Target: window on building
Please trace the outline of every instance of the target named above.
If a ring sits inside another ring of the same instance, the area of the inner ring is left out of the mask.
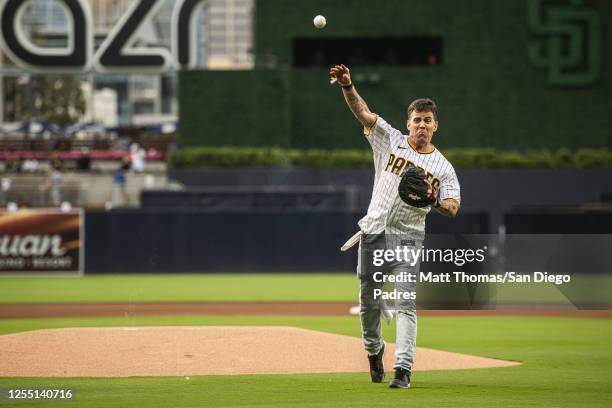
[[[442,62],[443,41],[441,37],[379,37],[377,38],[296,38],[293,43],[293,64],[297,67],[327,67],[341,62],[351,66],[378,66],[382,65],[393,66],[436,65]]]

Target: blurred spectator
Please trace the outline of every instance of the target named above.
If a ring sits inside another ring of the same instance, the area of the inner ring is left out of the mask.
[[[50,163],[51,168],[59,171],[63,170],[64,164],[60,155],[59,152],[53,152],[51,156]]]
[[[0,204],[1,206],[5,206],[7,204],[8,200],[8,192],[10,191],[12,184],[12,179],[8,177],[3,177],[0,181]]]
[[[116,140],[115,147],[118,151],[119,150],[127,151],[129,146],[129,139],[125,137],[120,137]]]
[[[57,168],[52,167],[49,171],[44,187],[44,191],[49,192],[51,204],[54,206],[58,206],[61,204],[62,198],[61,190],[62,178],[61,170]]]
[[[35,151],[37,147],[37,141],[35,137],[36,136],[25,135],[23,140],[26,150]]]
[[[121,163],[118,169],[113,173],[112,180],[113,180],[112,193],[111,201],[113,206],[121,205],[125,205],[129,204],[129,198],[127,193],[126,182],[126,174],[129,170],[131,166],[130,159],[130,155],[125,155],[122,159]]]
[[[20,196],[17,204],[19,209],[26,209],[30,207],[30,203],[29,202],[25,197],[21,196]]]
[[[34,158],[27,158],[22,164],[21,168],[23,172],[26,172],[35,173],[39,171],[40,167],[38,160]]]
[[[18,153],[12,148],[11,147],[8,151],[7,159],[5,163],[5,171],[7,172],[18,173],[21,171],[21,161]]]
[[[130,147],[130,151],[131,167],[133,171],[137,173],[141,173],[144,171],[145,167],[146,153],[144,149],[140,147],[139,143],[132,143]]]
[[[59,206],[62,200],[61,190],[62,176],[62,171],[64,167],[64,163],[59,154],[51,161],[51,170],[49,178],[50,186],[51,197],[51,201],[53,206]]]
[[[84,146],[81,150],[81,154],[77,160],[76,166],[79,171],[86,172],[90,170],[91,166],[91,158],[90,156],[89,149],[85,147]]]
[[[54,150],[61,151],[70,151],[71,149],[71,141],[68,139],[62,138],[60,138],[56,140]]]

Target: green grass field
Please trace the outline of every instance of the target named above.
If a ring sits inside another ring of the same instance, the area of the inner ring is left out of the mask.
[[[259,301],[356,302],[359,285],[353,273],[338,274],[234,274],[116,275],[97,275],[78,278],[49,278],[37,277],[0,279],[0,303],[122,302],[248,302]],[[612,278],[594,276],[574,278],[571,285],[557,286],[551,284],[507,285],[488,285],[490,300],[501,304],[518,303],[530,303],[569,304],[567,294],[573,299],[591,304],[595,303],[612,304]],[[418,286],[419,299],[426,299],[441,295],[436,289],[445,287],[432,285],[430,287]],[[450,294],[454,296],[465,294],[458,289]]]
[[[40,277],[22,278],[0,278],[0,303],[48,303],[71,302],[182,302],[196,301],[221,302],[241,301],[245,302],[262,301],[342,301],[349,302],[355,300],[358,286],[354,274],[296,274],[292,275],[274,274],[210,274],[142,275],[112,275],[86,276],[82,278],[44,278]]]
[[[76,389],[76,401],[52,405],[79,407],[217,407],[221,406],[246,407],[288,406],[311,407],[411,406],[416,407],[612,407],[612,320],[550,317],[420,317],[418,346],[497,358],[522,361],[521,367],[415,373],[411,390],[390,390],[383,384],[371,384],[367,373],[316,375],[204,376],[196,377],[141,377],[118,379],[96,378],[0,378],[0,388],[62,387]],[[255,300],[354,301],[356,282],[353,275],[318,275],[312,276],[263,275],[245,276],[239,275],[223,278],[195,276],[167,277],[116,276],[75,279],[0,279],[0,294],[3,303],[19,302],[106,301],[186,301]],[[0,334],[45,328],[95,326],[223,325],[287,325],[359,337],[359,320],[355,317],[234,316],[174,316],[170,317],[71,318],[0,320]],[[237,290],[230,296],[215,288],[215,279],[225,287],[226,279],[233,280]],[[325,281],[332,283],[330,291],[312,291]],[[394,341],[394,326],[384,329],[386,339]],[[24,407],[41,405],[21,403],[14,406]]]

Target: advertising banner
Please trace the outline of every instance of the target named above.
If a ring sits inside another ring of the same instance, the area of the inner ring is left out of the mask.
[[[53,210],[23,210],[14,212],[0,212],[0,276],[6,275],[37,274],[53,274],[62,275],[83,273],[84,257],[84,235],[83,231],[84,223],[83,212],[79,210],[64,212]]]

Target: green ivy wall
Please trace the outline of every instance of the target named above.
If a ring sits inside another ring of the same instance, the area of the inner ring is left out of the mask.
[[[297,68],[291,67],[293,38],[412,36],[437,36],[443,38],[443,63],[432,66],[398,67],[351,67],[359,91],[372,110],[400,129],[405,129],[406,106],[417,97],[431,97],[439,104],[440,126],[433,142],[439,147],[491,147],[516,150],[545,148],[612,147],[612,82],[610,76],[612,2],[604,0],[576,1],[501,0],[434,0],[430,1],[392,0],[367,1],[363,0],[328,1],[316,0],[256,0],[255,41],[256,69],[251,71],[193,71],[180,74],[180,112],[182,144],[194,146],[276,146],[302,148],[367,148],[359,125],[345,106],[338,87],[329,85],[327,69]],[[325,15],[329,23],[324,30],[315,30],[311,19],[317,14]]]

